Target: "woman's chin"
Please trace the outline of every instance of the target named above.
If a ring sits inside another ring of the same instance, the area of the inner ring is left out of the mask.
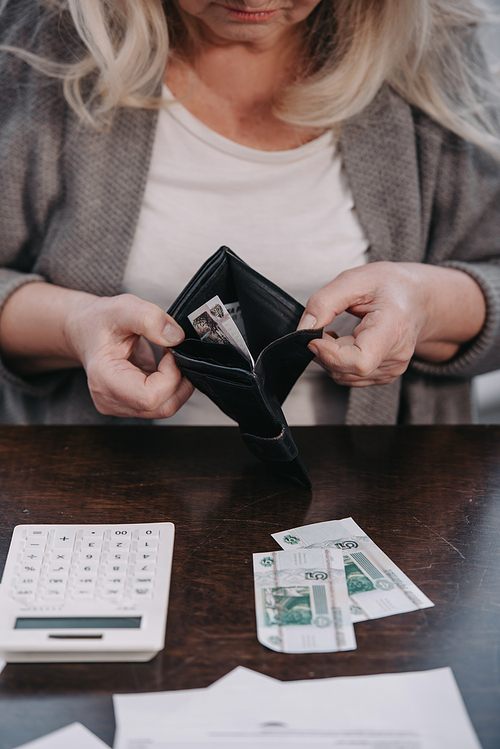
[[[222,24],[212,24],[205,21],[202,24],[203,34],[207,42],[219,44],[232,43],[266,43],[273,44],[281,39],[287,32],[287,28],[280,24],[276,18],[272,17],[265,21],[260,21],[251,20],[247,21],[231,20]]]

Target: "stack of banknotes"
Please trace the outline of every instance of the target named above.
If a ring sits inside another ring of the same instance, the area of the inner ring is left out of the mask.
[[[258,639],[260,643],[275,651],[290,653],[334,652],[356,649],[354,623],[430,607],[434,605],[363,531],[351,517],[301,527],[271,534],[284,551],[253,554],[254,580]]]

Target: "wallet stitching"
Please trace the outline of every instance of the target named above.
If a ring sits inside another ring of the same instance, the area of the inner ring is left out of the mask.
[[[207,366],[212,367],[217,367],[223,370],[227,371],[231,371],[242,372],[247,376],[251,377],[255,379],[255,373],[254,369],[246,370],[239,367],[224,365],[222,364],[188,356],[182,353],[178,352],[174,349],[171,349],[174,354],[174,356],[182,361],[199,363],[200,362]],[[191,370],[195,372],[198,372],[198,370]]]
[[[183,362],[181,362],[181,368],[182,367],[194,375],[198,375],[204,378],[210,378],[222,383],[230,384],[232,386],[240,386],[240,382],[229,380],[221,375],[219,376],[209,372],[201,372],[196,369],[190,369],[189,366],[185,366]],[[252,388],[256,385],[259,390],[257,380],[254,373],[230,367],[223,368],[230,371],[242,372],[242,373],[252,379],[247,383],[241,383],[241,387]],[[212,367],[216,366],[222,368],[221,365],[214,365],[208,362],[202,362],[208,366]],[[192,361],[199,361],[197,360],[189,360]]]

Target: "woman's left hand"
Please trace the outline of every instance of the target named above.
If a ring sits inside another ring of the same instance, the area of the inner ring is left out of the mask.
[[[484,323],[486,309],[483,293],[473,278],[461,270],[424,264],[377,262],[343,272],[332,281],[310,297],[298,329],[319,328],[329,325],[338,314],[347,311],[361,319],[351,336],[337,337],[325,331],[322,339],[313,340],[308,346],[333,379],[339,384],[357,387],[389,384],[406,370],[413,355],[434,362],[448,361],[457,353],[461,344],[474,338],[480,331]]]

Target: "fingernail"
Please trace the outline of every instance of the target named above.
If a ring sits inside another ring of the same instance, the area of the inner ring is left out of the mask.
[[[319,349],[313,344],[309,344],[308,347],[311,352],[316,356],[318,357],[320,356]]]
[[[309,329],[314,329],[317,324],[317,320],[314,316],[309,313],[305,313],[298,325],[298,330]]]
[[[167,323],[162,332],[162,336],[164,339],[167,345],[174,345],[181,342],[184,336],[183,330],[178,326],[169,322]]]

